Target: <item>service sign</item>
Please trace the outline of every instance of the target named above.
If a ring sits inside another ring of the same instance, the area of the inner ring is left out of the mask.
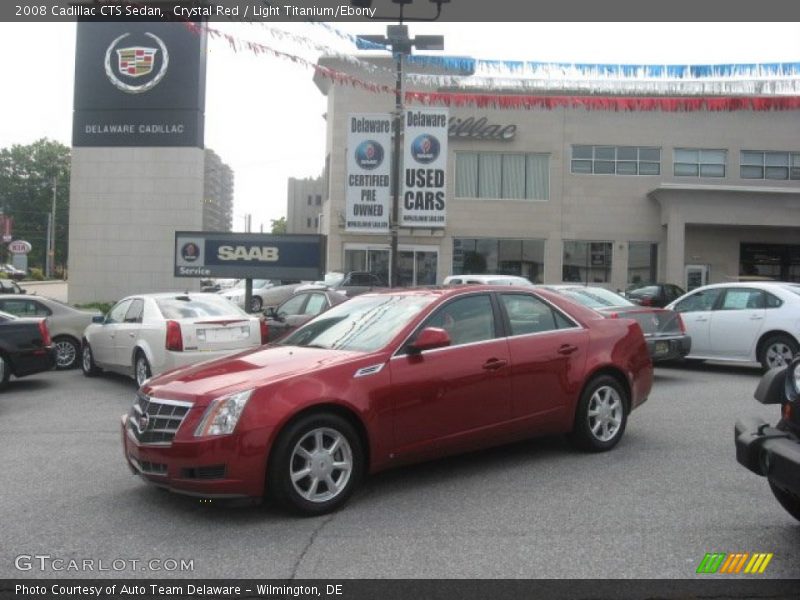
[[[287,235],[277,235],[246,233],[198,232],[184,232],[175,233],[174,276],[179,277],[205,277],[304,280],[321,280],[325,271],[325,236],[297,234]]]
[[[389,233],[390,200],[391,150],[391,130],[392,120],[390,114],[350,114],[347,121],[348,135],[347,149],[346,216],[345,228],[347,232],[368,233]]]
[[[441,228],[446,226],[446,172],[448,129],[448,110],[437,109],[406,109],[404,113],[404,158],[403,191],[401,202],[400,226],[407,227]]]

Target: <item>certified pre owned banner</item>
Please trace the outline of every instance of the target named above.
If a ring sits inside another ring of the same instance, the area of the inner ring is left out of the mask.
[[[348,120],[348,163],[346,194],[346,231],[365,233],[385,233],[389,232],[391,116],[387,114],[350,114]]]
[[[401,210],[400,225],[404,227],[444,227],[446,223],[446,175],[448,124],[448,111],[444,109],[406,109],[404,117],[405,137],[403,191],[401,202]]]

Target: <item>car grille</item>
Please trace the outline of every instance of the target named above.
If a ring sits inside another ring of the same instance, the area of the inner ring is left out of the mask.
[[[130,460],[134,463],[143,474],[165,476],[167,475],[167,465],[162,463],[156,463],[148,461],[138,461],[134,456],[129,455]]]
[[[172,400],[166,400],[149,397],[141,393],[137,393],[136,399],[129,415],[128,424],[128,429],[137,441],[142,444],[170,445],[182,422],[192,405],[191,403]]]

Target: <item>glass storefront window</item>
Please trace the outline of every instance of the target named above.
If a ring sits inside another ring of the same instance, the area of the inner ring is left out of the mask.
[[[644,242],[630,242],[628,245],[628,268],[627,283],[637,285],[657,282],[657,260],[658,246],[656,243]]]
[[[435,285],[437,277],[438,250],[404,249],[400,248],[398,256],[398,284],[402,287],[408,287],[422,285]],[[366,271],[374,274],[387,286],[390,282],[389,274],[390,268],[390,249],[378,248],[345,248],[345,255],[344,268],[346,272],[355,271]]]
[[[455,238],[454,243],[453,264],[452,275],[469,274],[502,274],[523,276],[535,283],[542,283],[544,275],[544,240],[505,239],[487,238],[474,239],[468,238]]]
[[[563,257],[562,280],[566,282],[605,283],[610,281],[613,247],[612,242],[567,241],[563,242]]]

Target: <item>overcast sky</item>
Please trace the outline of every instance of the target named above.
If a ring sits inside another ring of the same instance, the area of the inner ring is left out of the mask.
[[[324,124],[325,100],[312,81],[312,71],[292,62],[244,51],[234,52],[224,40],[209,40],[206,117],[206,146],[215,150],[235,172],[234,230],[243,230],[244,215],[251,212],[254,231],[263,223],[268,232],[270,220],[286,215],[287,178],[319,176],[324,166],[325,132]],[[599,63],[692,64],[800,61],[800,23],[627,23],[621,24],[599,23],[452,23],[410,24],[410,34],[444,34],[446,53],[488,59]],[[75,24],[22,24],[0,23],[0,55],[4,56],[4,89],[0,99],[0,147],[29,143],[44,136],[71,145],[75,35]],[[353,48],[321,25],[277,23],[272,25],[308,40],[306,44],[278,42],[270,32],[257,25],[230,26],[214,22],[213,27],[230,32],[239,39],[255,41],[312,60],[319,56],[313,45],[330,46],[341,52],[354,52]],[[330,24],[347,33],[384,33],[385,23]]]

